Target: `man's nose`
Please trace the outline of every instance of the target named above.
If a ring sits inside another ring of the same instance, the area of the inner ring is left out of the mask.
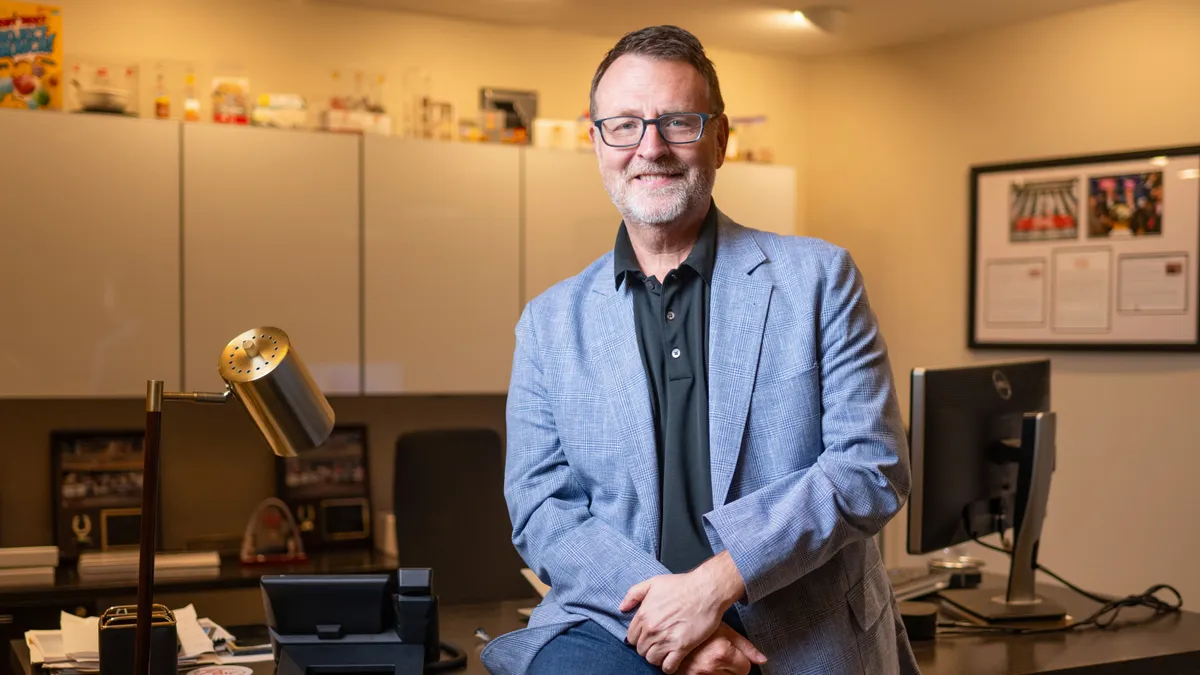
[[[668,144],[664,141],[659,133],[657,125],[648,124],[638,147],[637,155],[641,158],[649,160],[653,160],[668,154],[669,150]]]

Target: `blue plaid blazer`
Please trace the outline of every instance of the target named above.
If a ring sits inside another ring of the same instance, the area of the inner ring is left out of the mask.
[[[886,350],[856,267],[846,251],[814,239],[773,234],[740,226],[721,214],[709,316],[709,407],[713,509],[704,520],[713,551],[729,550],[746,584],[746,597],[736,606],[752,642],[770,658],[763,675],[881,675],[919,672],[873,535],[900,510],[910,490],[907,444]],[[654,427],[648,383],[637,342],[630,288],[616,286],[611,251],[576,276],[561,282],[529,302],[520,318],[507,409],[507,455],[504,489],[513,527],[512,540],[525,561],[551,588],[524,628],[495,638],[482,651],[483,664],[495,675],[522,675],[541,646],[573,625],[590,618],[622,640],[632,616],[616,609],[630,586],[667,571],[658,561],[660,511]]]

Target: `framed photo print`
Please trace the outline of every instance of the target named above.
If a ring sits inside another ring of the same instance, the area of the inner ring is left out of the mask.
[[[968,344],[969,348],[1106,350],[1117,351],[1200,351],[1200,312],[1197,307],[1198,277],[1196,263],[1200,249],[1200,146],[1151,149],[1120,153],[972,166],[970,173],[970,259],[968,313]]]
[[[367,433],[366,427],[361,425],[337,425],[324,445],[302,452],[295,458],[277,458],[277,494],[295,516],[305,550],[312,551],[347,548],[371,548],[373,544]]]
[[[51,434],[53,511],[55,544],[59,547],[61,560],[74,561],[84,552],[138,549],[140,542],[144,431],[56,431]],[[156,544],[161,542],[162,520],[160,516]]]

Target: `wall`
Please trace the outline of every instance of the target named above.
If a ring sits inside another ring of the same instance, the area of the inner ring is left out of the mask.
[[[459,117],[476,118],[480,87],[538,90],[540,117],[574,119],[587,110],[590,81],[598,63],[619,36],[607,39],[434,18],[420,15],[352,7],[315,0],[206,0],[200,3],[183,0],[62,0],[66,61],[110,59],[119,62],[141,62],[145,79],[157,60],[193,62],[202,91],[217,69],[248,75],[252,92],[288,92],[306,95],[311,110],[323,107],[332,90],[331,70],[359,70],[386,75],[384,98],[387,109],[399,118],[408,91],[416,91],[411,75],[421,70],[429,75],[429,95],[454,104]],[[718,69],[728,113],[732,116],[766,114],[770,120],[766,135],[775,149],[777,163],[798,166],[804,154],[803,66],[793,61],[714,49],[708,50]],[[798,193],[797,215],[803,214],[803,193]],[[803,187],[803,176],[797,175],[797,187]]]
[[[968,168],[971,164],[1200,143],[1196,112],[1200,107],[1200,5],[1190,0],[1149,0],[1118,4],[1011,27],[855,57],[823,60],[810,65],[806,232],[849,247],[860,264],[889,345],[906,415],[911,368],[1037,356],[1029,353],[971,352],[966,349]],[[1075,583],[1111,594],[1139,592],[1156,582],[1173,583],[1187,598],[1200,596],[1200,540],[1191,533],[1200,510],[1193,482],[1200,469],[1195,392],[1200,385],[1200,355],[1089,355],[1055,353],[1053,357],[1053,404],[1059,416],[1058,455],[1040,561]],[[906,563],[904,517],[890,524],[886,537],[889,564]]]

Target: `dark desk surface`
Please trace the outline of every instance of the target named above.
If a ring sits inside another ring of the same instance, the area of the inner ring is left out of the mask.
[[[1084,629],[1061,633],[1022,636],[1002,635],[941,635],[933,641],[913,643],[923,675],[1026,675],[1035,673],[1117,675],[1184,675],[1200,673],[1200,614],[1185,612],[1161,616],[1146,624],[1130,625],[1133,621],[1147,617],[1151,612],[1141,608],[1123,609],[1117,624],[1119,629]],[[462,672],[478,675],[487,673],[478,660],[480,648],[472,633],[480,626],[494,637],[524,625],[516,610],[531,602],[509,601],[495,604],[448,606],[441,608],[441,638],[468,651],[468,668]],[[1039,591],[1063,604],[1074,618],[1088,617],[1098,605],[1065,589],[1041,585]],[[11,644],[16,662],[15,674],[31,675],[27,646],[17,639]],[[273,669],[267,662],[255,669],[255,675],[270,675]]]
[[[462,605],[441,607],[439,611],[440,621],[439,630],[441,639],[465,651],[467,655],[467,667],[462,670],[448,672],[472,675],[488,675],[478,657],[483,645],[474,637],[475,629],[483,627],[492,637],[524,626],[524,619],[517,613],[519,608],[533,606],[537,601],[533,599],[524,601],[508,601],[483,605]],[[17,675],[35,675],[29,660],[28,646],[22,640],[11,641],[13,664],[13,672]],[[273,661],[245,665],[253,668],[254,675],[274,675]],[[39,668],[38,673],[46,672]]]
[[[176,579],[156,577],[154,585],[155,593],[169,593],[257,587],[263,575],[286,574],[317,574],[394,572],[398,566],[397,560],[377,551],[359,550],[313,553],[307,562],[284,565],[243,565],[236,560],[224,561],[215,576],[211,575]],[[73,565],[58,567],[54,584],[6,587],[0,587],[0,607],[10,607],[59,601],[76,602],[117,595],[135,595],[137,590],[137,573],[118,579],[98,579],[81,577]]]
[[[1200,614],[1185,612],[1155,616],[1147,607],[1123,608],[1114,626],[1104,630],[1093,628],[1032,635],[939,635],[935,640],[912,643],[924,675],[1023,675],[1035,673],[1118,675],[1200,675]],[[1038,593],[1059,602],[1073,620],[1084,620],[1101,606],[1063,587],[1038,584]],[[997,577],[985,577],[985,584],[1003,593],[1003,579]],[[1174,601],[1173,596],[1162,594],[1162,598]],[[950,606],[942,601],[936,601],[945,609]]]

